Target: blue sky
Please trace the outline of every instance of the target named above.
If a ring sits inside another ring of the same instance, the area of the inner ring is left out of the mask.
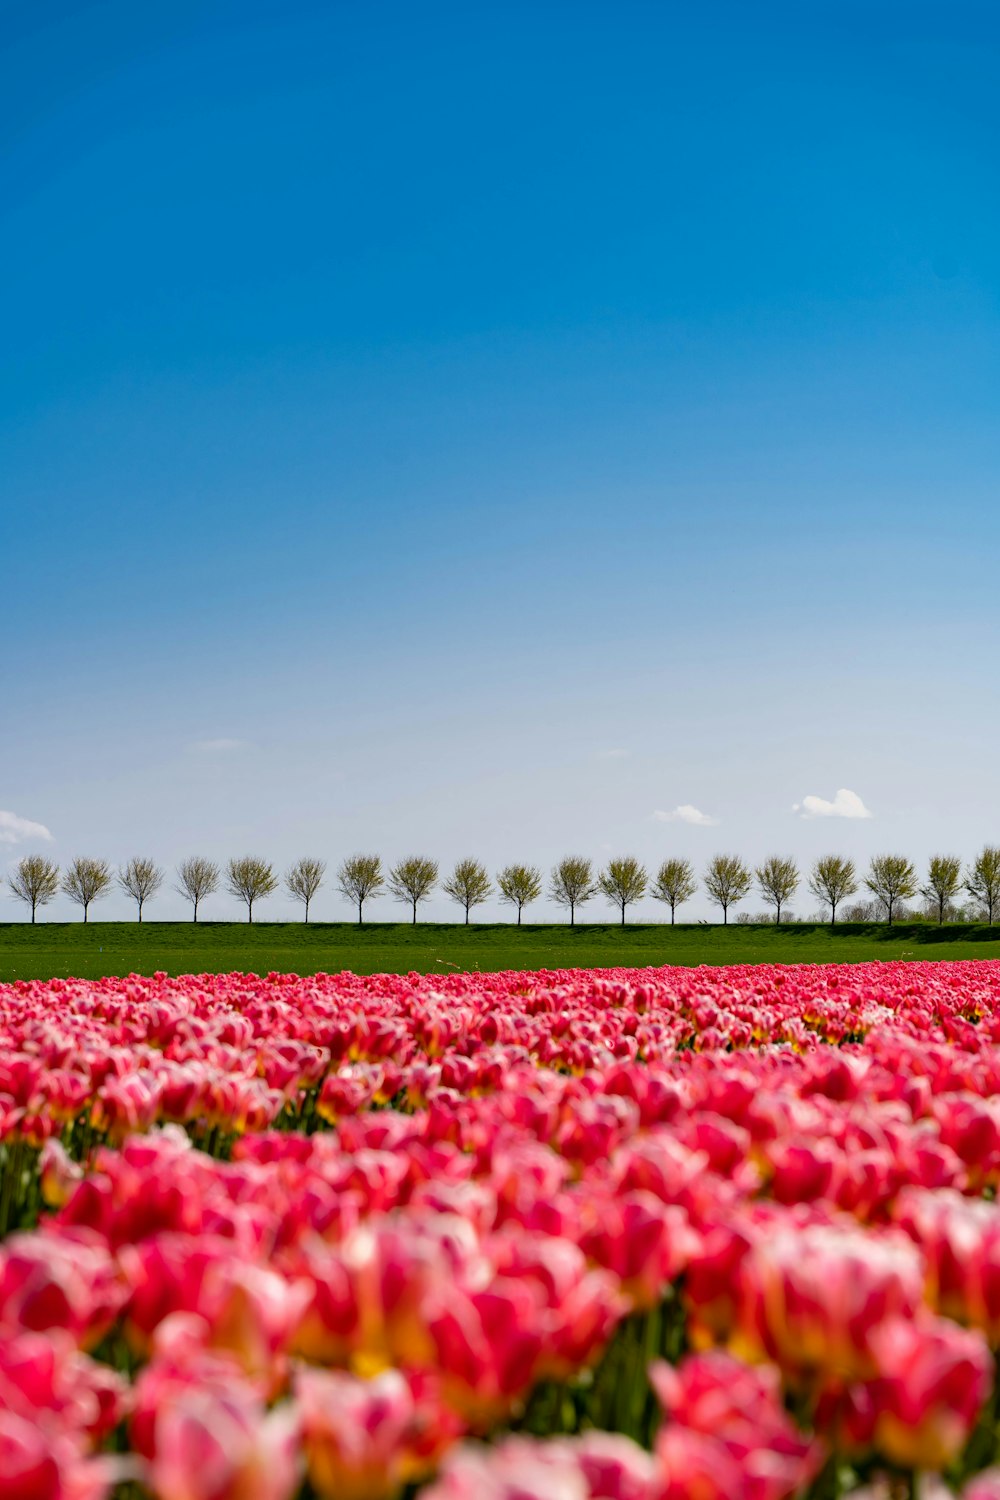
[[[0,646],[0,808],[50,829],[53,856],[265,852],[282,866],[304,851],[336,859],[355,848],[553,862],[561,853],[740,853],[956,849],[1000,839],[996,670],[1000,449],[1000,136],[995,99],[1000,19],[990,3],[587,4],[38,3],[0,6],[0,531],[6,628]],[[801,818],[792,805],[855,790],[872,819]],[[686,804],[718,821],[705,827],[654,818]],[[32,845],[11,833],[0,863]],[[342,914],[329,892],[316,915]]]

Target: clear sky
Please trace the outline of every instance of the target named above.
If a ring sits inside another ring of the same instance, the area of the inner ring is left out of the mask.
[[[282,866],[303,852],[337,859],[356,849],[552,863],[561,853],[740,854],[952,850],[1000,840],[997,557],[1000,544],[1000,11],[991,0],[875,0],[378,3],[1,0],[0,17],[0,810],[0,867],[39,847],[56,857],[265,853]],[[804,817],[806,796],[833,802],[839,788],[856,793],[872,818]],[[182,915],[180,899],[163,895],[149,915]],[[349,915],[329,890],[315,915]],[[655,816],[695,808],[712,824]],[[206,915],[237,914],[221,896]]]

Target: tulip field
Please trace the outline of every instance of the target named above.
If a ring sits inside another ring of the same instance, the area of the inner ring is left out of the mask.
[[[27,982],[0,987],[0,1486],[6,1500],[687,1500],[896,1499],[1000,1500],[1000,1202],[1000,965],[998,961],[387,976],[220,975]]]

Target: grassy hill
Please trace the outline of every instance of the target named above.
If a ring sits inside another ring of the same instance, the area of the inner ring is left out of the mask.
[[[450,969],[481,970],[746,963],[853,962],[875,959],[1000,958],[1000,927],[905,925],[889,930],[885,926],[845,924],[834,929],[808,924],[782,926],[636,925],[535,925],[485,924],[481,925],[372,923],[361,928],[349,924],[231,923],[52,923],[0,925],[0,982],[61,976],[92,977],[161,971],[174,974],[239,970],[254,972],[444,972]]]

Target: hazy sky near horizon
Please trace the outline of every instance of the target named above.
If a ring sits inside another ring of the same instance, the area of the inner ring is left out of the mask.
[[[550,864],[565,853],[746,854],[954,850],[965,855],[1000,835],[997,560],[1000,543],[1000,11],[985,1],[817,0],[813,3],[332,3],[189,0],[0,3],[0,538],[4,607],[0,657],[0,853],[0,869],[36,846],[54,857],[266,853],[282,867],[303,852],[336,860],[357,848]],[[861,799],[871,818],[802,815],[834,800],[841,788]],[[163,895],[149,915],[183,915],[180,898]],[[328,890],[316,916],[349,915]],[[294,913],[283,897],[260,914]],[[236,914],[221,896],[206,914]]]

